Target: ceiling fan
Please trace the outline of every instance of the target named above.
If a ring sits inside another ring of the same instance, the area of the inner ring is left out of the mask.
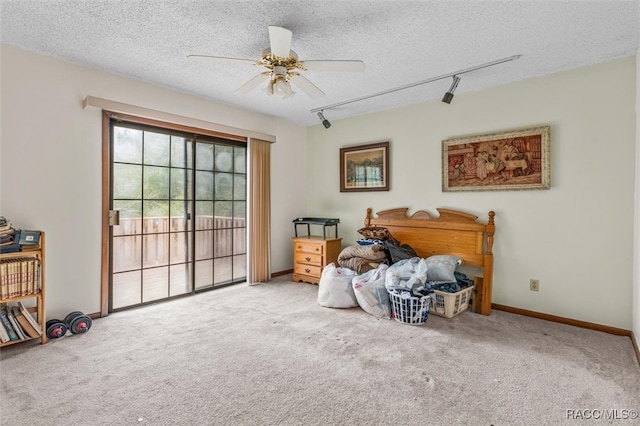
[[[265,90],[267,95],[282,99],[286,99],[294,94],[290,82],[312,98],[318,98],[323,96],[324,92],[302,75],[299,71],[364,71],[364,62],[357,60],[316,60],[300,61],[296,53],[291,49],[292,31],[282,27],[274,26],[269,26],[270,48],[264,50],[259,60],[253,60],[192,54],[187,56],[193,58],[202,58],[211,59],[220,63],[260,65],[269,70],[260,73],[234,91],[237,94],[246,94],[263,82],[269,80]]]

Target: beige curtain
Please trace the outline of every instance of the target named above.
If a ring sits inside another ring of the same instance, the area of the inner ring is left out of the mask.
[[[271,278],[270,263],[271,258],[270,235],[271,228],[270,223],[270,142],[250,138],[249,144],[250,172],[250,200],[249,247],[249,269],[248,280],[249,284],[266,281]]]

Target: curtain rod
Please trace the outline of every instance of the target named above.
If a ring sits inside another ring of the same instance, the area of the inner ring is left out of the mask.
[[[255,138],[267,141],[272,143],[276,141],[276,136],[245,129],[243,129],[198,119],[152,109],[88,95],[82,101],[82,108],[95,107],[114,112],[127,114],[152,119],[169,122],[231,135],[235,135],[250,138]]]
[[[390,89],[370,95],[328,105],[323,107],[311,109],[311,113],[319,112],[352,103],[364,100],[402,90],[424,84],[466,73],[493,66],[503,63],[515,60],[521,57],[523,55],[514,55],[509,57],[497,60],[446,74],[398,87],[399,88]]]

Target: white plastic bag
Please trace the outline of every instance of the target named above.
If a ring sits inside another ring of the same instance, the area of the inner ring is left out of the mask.
[[[377,268],[360,275],[355,276],[352,280],[353,289],[358,303],[364,311],[378,318],[391,318],[391,309],[389,295],[385,285],[385,277],[388,267],[386,264],[382,264]]]
[[[386,273],[385,280],[385,286],[387,290],[401,289],[402,290],[410,290],[424,285],[427,279],[427,271],[428,267],[425,259],[415,257],[408,259],[400,260],[389,267]]]
[[[330,263],[323,269],[319,283],[318,296],[317,301],[321,306],[333,308],[348,308],[357,307],[358,303],[352,285],[352,279],[357,273],[350,269],[346,268],[336,267],[334,263]]]

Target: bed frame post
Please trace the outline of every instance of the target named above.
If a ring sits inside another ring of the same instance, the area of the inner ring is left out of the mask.
[[[495,227],[494,219],[495,215],[495,211],[491,211],[488,213],[489,217],[488,223],[486,226],[487,240],[487,248],[484,256],[483,277],[480,313],[484,315],[490,315],[491,311],[492,297],[493,260],[492,248],[494,239]]]
[[[371,208],[367,208],[367,211],[364,223],[365,227],[370,227],[370,223],[372,216],[372,210]]]

